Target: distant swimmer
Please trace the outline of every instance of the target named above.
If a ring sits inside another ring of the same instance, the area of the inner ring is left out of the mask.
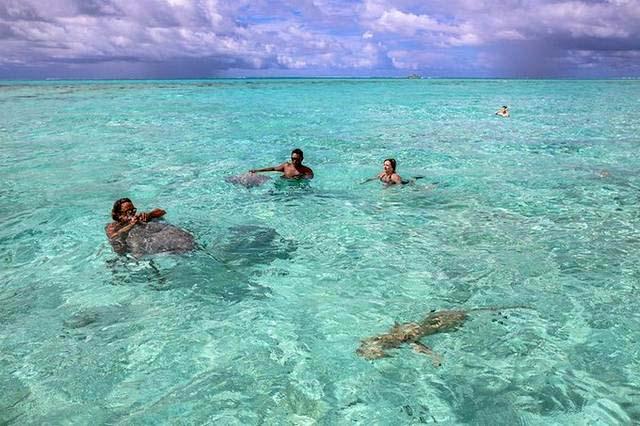
[[[510,114],[507,106],[502,106],[495,114],[505,118],[510,116]]]
[[[397,164],[395,159],[391,158],[384,160],[383,165],[383,171],[376,176],[368,179],[361,183],[369,182],[375,180],[379,180],[384,183],[388,185],[401,184],[406,184],[411,183],[418,179],[422,178],[422,176],[417,176],[411,179],[402,179],[400,175],[396,172],[396,168]]]
[[[253,169],[249,171],[250,173],[274,171],[281,172],[283,178],[292,179],[312,179],[314,176],[312,169],[302,164],[304,158],[302,149],[295,148],[291,153],[291,161],[283,163],[277,166],[258,169]]]

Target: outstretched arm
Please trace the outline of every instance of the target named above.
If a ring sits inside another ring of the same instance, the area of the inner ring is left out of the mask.
[[[158,209],[155,209],[150,212],[144,212],[139,214],[138,216],[140,221],[144,222],[148,222],[150,220],[155,218],[159,218],[165,215],[166,211],[162,209],[156,208]]]
[[[382,175],[382,173],[370,178],[368,178],[362,182],[360,183],[363,184],[380,179],[380,178]]]
[[[258,169],[253,169],[249,170],[250,173],[261,172],[277,171],[280,172],[284,171],[284,167],[286,163],[284,163],[277,166],[264,168]]]

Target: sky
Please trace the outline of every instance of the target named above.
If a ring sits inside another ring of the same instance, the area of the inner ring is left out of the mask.
[[[416,74],[426,77],[569,78],[605,78],[640,77],[640,0],[503,0],[497,1],[471,0],[0,0],[0,79],[80,78],[182,78],[311,76],[400,77]]]

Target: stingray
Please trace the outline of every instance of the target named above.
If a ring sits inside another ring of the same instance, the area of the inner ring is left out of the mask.
[[[419,342],[421,338],[433,334],[455,330],[461,326],[467,318],[469,312],[484,311],[500,311],[514,309],[533,309],[526,306],[512,306],[499,308],[495,307],[479,308],[468,310],[447,310],[432,312],[419,322],[396,324],[386,333],[364,339],[356,353],[364,358],[371,360],[389,356],[386,350],[400,347],[404,343],[410,344],[416,352],[432,356],[433,363],[436,367],[441,365],[441,356],[434,352],[427,346]]]
[[[258,187],[271,179],[267,176],[255,173],[248,172],[243,174],[225,177],[226,182],[234,184],[241,185],[247,188]]]
[[[218,241],[218,256],[225,262],[230,262],[237,265],[244,266],[259,264],[268,264],[277,259],[288,259],[291,253],[295,251],[296,247],[295,243],[282,237],[275,229],[269,227],[254,225],[238,225],[229,227],[224,237]]]
[[[195,244],[194,237],[189,233],[179,228],[169,224],[161,222],[151,222],[147,223],[139,223],[130,230],[124,240],[113,241],[114,248],[118,253],[128,252],[137,257],[150,254],[167,253],[183,253],[191,251],[195,248]]]
[[[63,321],[63,325],[66,330],[71,330],[84,328],[90,326],[94,328],[100,328],[128,320],[132,314],[131,310],[127,306],[115,305],[109,305],[105,306],[98,306],[89,308],[76,312],[68,318]]]

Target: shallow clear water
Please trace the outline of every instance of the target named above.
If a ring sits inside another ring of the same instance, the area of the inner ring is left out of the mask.
[[[218,81],[4,82],[0,86],[0,424],[66,423],[151,424],[169,419],[190,424],[416,424],[628,424],[640,418],[640,212],[640,120],[640,81],[360,80],[222,80]],[[114,254],[103,232],[114,201],[128,195],[140,210],[165,207],[167,221],[194,233],[200,249],[189,255],[157,255],[137,259]],[[404,346],[385,359],[369,362],[355,355],[360,339],[385,332],[396,322],[416,321],[432,310],[528,304],[532,309],[473,313],[457,331],[429,336],[421,340],[443,356],[442,368]],[[301,147],[317,177],[308,185],[287,185],[276,178],[262,187],[247,189],[224,182],[225,177],[286,160],[292,148]],[[415,185],[398,188],[359,183],[381,170],[383,158],[396,157],[401,176],[424,175]],[[504,120],[492,114],[500,105],[509,104],[513,117]]]

